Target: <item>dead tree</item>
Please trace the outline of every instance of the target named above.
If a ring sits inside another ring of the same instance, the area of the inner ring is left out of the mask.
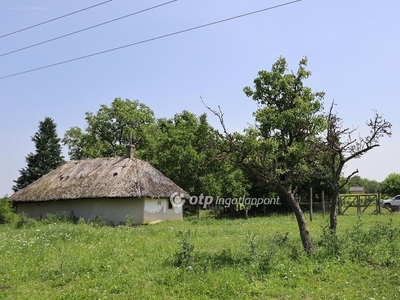
[[[345,186],[354,175],[358,173],[358,169],[353,171],[352,173],[343,179],[342,176],[343,169],[346,163],[353,159],[358,158],[372,149],[379,146],[379,140],[385,136],[391,136],[391,130],[392,124],[384,119],[383,116],[374,111],[374,116],[366,122],[370,132],[366,137],[353,137],[358,128],[347,128],[343,127],[342,119],[338,116],[337,112],[333,112],[334,104],[336,103],[332,102],[327,119],[327,124],[326,137],[322,147],[322,159],[329,169],[327,179],[332,189],[332,201],[330,211],[330,229],[332,233],[336,233],[337,223],[336,206],[340,189]]]

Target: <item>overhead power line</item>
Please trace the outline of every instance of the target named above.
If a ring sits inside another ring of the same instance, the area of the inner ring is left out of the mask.
[[[114,0],[108,0],[85,8],[57,17],[40,23],[26,27],[4,35],[1,35],[0,38],[3,38],[20,32],[36,27],[58,20],[65,17],[85,11],[110,2]]]
[[[7,194],[8,194],[8,189],[4,188],[5,187],[0,186],[0,192]]]
[[[174,32],[133,43],[118,47],[101,51],[83,56],[67,60],[36,68],[12,74],[0,77],[0,80],[7,78],[16,76],[40,70],[80,60],[95,56],[114,51],[149,42],[165,38],[195,30],[214,25],[225,22],[244,17],[266,11],[293,4],[297,2],[301,2],[301,0],[296,0],[281,4],[254,11],[247,13],[220,20],[205,24]]]
[[[37,46],[57,40],[63,38],[91,29],[110,23],[129,17],[135,15],[151,10],[158,8],[177,1],[178,0],[173,0],[145,9],[126,15],[101,23],[82,29],[57,37],[47,40],[28,46],[15,50],[2,54],[0,54],[0,57],[8,55]]]

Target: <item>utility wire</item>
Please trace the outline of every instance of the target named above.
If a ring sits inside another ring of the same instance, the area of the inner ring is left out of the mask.
[[[79,13],[83,11],[91,9],[96,7],[110,2],[114,0],[109,0],[102,2],[85,8],[57,17],[31,26],[30,26],[23,28],[7,34],[3,35],[0,36],[0,38],[2,38],[21,32],[38,26],[61,19],[62,18],[73,15],[74,14]]]
[[[8,194],[8,189],[4,188],[5,187],[0,186],[0,192],[7,194]]]
[[[302,0],[296,0],[277,5],[254,11],[247,13],[220,20],[190,28],[159,36],[152,38],[133,43],[118,47],[98,52],[75,58],[44,66],[24,71],[4,76],[0,77],[0,80],[7,78],[16,76],[36,71],[64,64],[75,61],[80,60],[110,52],[137,45],[157,40],[176,35],[199,29],[210,26],[225,22],[244,17],[266,11],[293,4]]]
[[[135,15],[166,5],[177,1],[178,0],[173,0],[145,9],[114,19],[98,24],[92,26],[76,31],[60,36],[41,42],[28,46],[15,50],[2,54],[0,54],[0,57],[8,55],[40,45],[66,37],[75,34],[91,29],[110,23],[129,17]]]

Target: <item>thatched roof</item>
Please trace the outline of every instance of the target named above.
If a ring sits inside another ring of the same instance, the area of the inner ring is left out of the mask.
[[[117,157],[113,158],[101,158],[66,162],[53,171],[45,175],[31,184],[13,194],[10,198],[15,202],[33,202],[45,201],[90,198],[135,198],[139,197],[162,198],[169,198],[173,192],[183,193],[186,197],[188,194],[163,174],[147,162],[134,158],[124,158]]]

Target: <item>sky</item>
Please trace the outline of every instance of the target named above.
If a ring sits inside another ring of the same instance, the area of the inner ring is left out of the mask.
[[[0,195],[12,195],[12,186],[26,164],[25,157],[35,149],[31,138],[38,129],[39,122],[46,117],[54,118],[60,139],[71,126],[85,127],[85,112],[96,112],[102,104],[109,105],[116,98],[138,100],[151,108],[157,118],[169,117],[186,110],[198,115],[208,112],[200,97],[212,108],[221,107],[229,131],[241,131],[254,121],[252,114],[257,108],[255,102],[243,93],[244,86],[252,86],[259,70],[269,70],[278,57],[286,57],[289,70],[296,70],[299,61],[303,56],[308,56],[308,68],[313,75],[304,83],[315,91],[325,91],[324,107],[327,111],[333,99],[346,127],[357,127],[361,136],[369,133],[365,123],[377,111],[393,124],[391,138],[381,138],[380,146],[360,158],[347,164],[344,171],[346,175],[358,168],[361,177],[382,181],[391,173],[400,173],[400,131],[398,86],[400,65],[400,2],[396,0],[377,1],[363,0],[304,0],[289,5],[172,36],[143,43],[80,60],[16,76],[0,79]],[[115,22],[8,55],[2,54],[167,2],[167,0],[114,0],[73,15],[0,38],[0,77],[25,71],[145,40],[284,3],[284,0],[179,0]],[[102,0],[71,1],[29,0],[1,0],[0,5],[0,36],[106,1]],[[209,121],[213,126],[220,128],[216,117],[209,113]],[[67,148],[62,152],[68,160]]]

